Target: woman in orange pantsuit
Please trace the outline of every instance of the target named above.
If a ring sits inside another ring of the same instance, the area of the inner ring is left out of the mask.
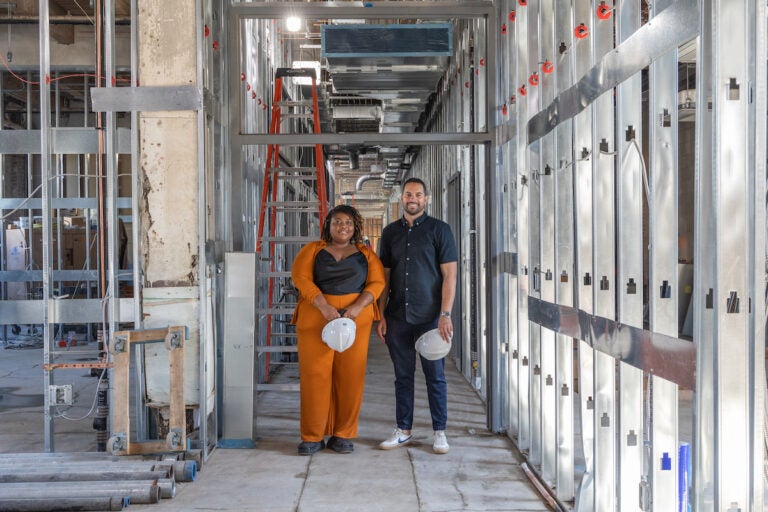
[[[355,208],[347,205],[339,205],[330,211],[323,225],[320,241],[309,243],[300,250],[293,263],[292,278],[300,296],[293,320],[297,328],[301,402],[300,409],[301,442],[298,447],[299,455],[311,455],[325,447],[324,436],[329,435],[327,447],[339,453],[351,453],[354,449],[352,439],[357,437],[359,411],[362,403],[368,346],[372,323],[380,318],[376,302],[384,287],[384,273],[382,264],[374,252],[362,243],[362,218]],[[356,325],[356,334],[353,346],[342,352],[336,352],[323,342],[320,334],[327,322],[342,316],[354,320]]]

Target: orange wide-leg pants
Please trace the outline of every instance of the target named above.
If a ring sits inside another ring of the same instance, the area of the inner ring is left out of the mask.
[[[358,433],[358,419],[363,397],[368,347],[374,315],[374,304],[367,306],[356,319],[356,337],[353,345],[342,353],[334,351],[322,341],[321,332],[327,322],[318,309],[307,303],[302,303],[296,319],[300,383],[300,428],[302,441],[319,442],[326,434],[347,439],[356,438]],[[328,303],[338,309],[343,309],[354,302],[360,294],[324,295]]]

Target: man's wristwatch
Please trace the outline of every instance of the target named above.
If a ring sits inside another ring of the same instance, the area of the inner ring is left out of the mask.
[[[449,311],[441,311],[440,314],[441,317],[446,317],[450,318],[451,316],[451,312]]]

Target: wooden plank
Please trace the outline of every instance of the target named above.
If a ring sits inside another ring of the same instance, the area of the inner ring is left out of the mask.
[[[163,341],[169,330],[170,329],[167,328],[163,329],[154,329],[130,331],[119,331],[115,333],[115,337],[122,336],[126,337],[129,343],[159,342]]]
[[[175,348],[169,351],[170,397],[170,413],[169,430],[179,429],[181,436],[181,444],[179,448],[183,450],[186,444],[186,422],[184,392],[184,350],[182,344],[179,348]]]
[[[114,365],[112,374],[113,398],[113,406],[112,431],[113,435],[118,433],[125,434],[126,442],[130,439],[130,416],[129,412],[130,402],[129,398],[130,351],[113,353]]]
[[[152,454],[165,452],[169,451],[166,445],[165,441],[148,441],[146,442],[136,442],[130,443],[127,451],[120,453],[123,454],[131,455],[146,454]]]

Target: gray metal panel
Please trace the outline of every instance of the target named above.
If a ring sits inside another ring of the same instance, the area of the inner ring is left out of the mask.
[[[517,204],[518,281],[518,314],[517,318],[519,347],[517,355],[519,388],[518,445],[519,449],[527,451],[530,447],[530,384],[531,372],[530,349],[530,323],[528,319],[528,299],[530,288],[530,276],[532,269],[529,259],[531,254],[529,239],[531,228],[529,224],[529,205],[532,193],[530,187],[531,177],[527,147],[524,134],[519,129],[517,135],[516,182]],[[527,80],[529,56],[528,51],[528,34],[527,9],[519,9],[516,24],[515,22],[517,54],[516,79],[515,86],[520,87]],[[518,94],[517,109],[517,127],[525,126],[529,118],[528,102]]]
[[[624,511],[642,511],[638,494],[642,482],[645,478],[643,473],[644,453],[643,372],[623,362],[619,362],[619,423],[618,427],[619,459],[619,494],[617,498],[618,509]]]
[[[617,203],[617,218],[621,219],[617,226],[617,273],[616,292],[618,299],[616,316],[619,321],[638,328],[643,328],[643,243],[642,228],[644,191],[642,174],[644,170],[642,150],[642,80],[639,72],[620,83],[617,89],[617,132],[616,148],[619,167],[616,177]],[[621,361],[619,367],[619,416],[618,420],[619,486],[617,505],[619,510],[630,512],[642,511],[638,493],[643,477],[644,449],[643,372]],[[621,0],[616,4],[617,32],[617,41],[620,45],[640,27],[640,4],[631,0]]]
[[[614,92],[609,90],[594,101],[593,121],[594,125],[593,132],[593,255],[595,278],[593,287],[594,295],[594,315],[611,319],[615,318],[616,277],[615,240],[615,169]],[[617,469],[616,450],[616,432],[618,424],[616,413],[616,361],[602,352],[595,355],[595,511],[614,512],[616,505]],[[613,31],[613,20],[600,20],[593,9],[590,38],[593,46],[593,62],[598,62],[605,55],[612,53],[614,36]]]
[[[541,229],[540,220],[541,184],[539,175],[541,167],[541,152],[540,143],[536,142],[528,147],[529,168],[532,178],[529,185],[530,190],[529,219],[530,230],[529,235],[529,259],[531,271],[529,276],[530,288],[529,297],[540,297],[541,284],[543,276],[541,269]],[[543,444],[542,433],[542,419],[544,412],[542,408],[541,329],[539,325],[530,324],[530,361],[532,371],[530,377],[530,398],[531,444],[528,459],[533,465],[541,465]],[[529,21],[534,18],[529,11]]]
[[[51,199],[51,206],[53,209],[64,208],[72,208],[93,209],[98,207],[98,202],[96,198],[90,198],[85,197],[81,198],[55,198]],[[39,198],[5,198],[0,200],[0,209],[12,209],[24,207],[28,209],[42,209],[42,200]],[[118,208],[130,208],[131,198],[126,197],[117,199],[117,203]]]
[[[101,299],[61,299],[51,301],[49,314],[53,323],[69,323],[73,324],[94,323],[101,323],[103,319],[103,305]],[[45,308],[44,301],[40,300],[8,300],[0,302],[0,325],[21,324],[40,324],[43,320]],[[120,322],[132,322],[134,318],[132,306],[133,299],[119,299]]]
[[[185,111],[202,109],[202,91],[198,86],[192,85],[175,87],[167,86],[117,87],[91,88],[92,111],[97,112],[136,112],[159,111]]]
[[[751,442],[750,433],[755,413],[762,414],[763,404],[755,404],[753,390],[765,382],[764,375],[753,375],[750,361],[764,357],[764,340],[759,340],[756,347],[750,344],[753,334],[750,330],[750,295],[754,285],[748,281],[754,228],[750,205],[745,199],[753,197],[751,191],[754,168],[750,168],[749,156],[757,144],[764,145],[766,141],[754,141],[750,120],[755,106],[751,89],[754,77],[750,72],[757,65],[764,74],[764,62],[755,63],[752,58],[756,42],[753,35],[754,3],[745,1],[723,2],[718,0],[714,4],[712,37],[714,67],[712,98],[714,114],[713,161],[716,269],[713,305],[717,319],[715,339],[715,396],[716,468],[715,510],[751,507],[753,502],[752,488],[754,471],[763,471],[762,464],[752,458]],[[759,215],[764,216],[765,198],[760,198]],[[757,122],[765,123],[765,112],[759,112]],[[754,292],[763,294],[765,286],[762,282]],[[765,18],[758,22],[764,26]]]
[[[651,194],[649,209],[650,250],[649,271],[650,324],[652,330],[672,336],[678,335],[678,308],[677,304],[678,264],[678,122],[677,93],[678,86],[677,67],[677,51],[675,50],[660,58],[651,65],[649,72],[650,87],[649,134],[650,153],[649,178]]]
[[[541,170],[539,175],[540,189],[540,224],[541,228],[540,245],[540,270],[541,295],[542,299],[551,302],[555,302],[555,207],[554,182],[556,174],[554,160],[554,134],[552,133],[541,139]],[[557,400],[555,384],[556,366],[555,333],[547,329],[541,329],[541,374],[540,378],[542,407],[542,476],[546,482],[554,483],[556,479],[557,421]],[[542,0],[542,4],[548,1]]]
[[[254,357],[256,290],[256,253],[225,253],[225,285],[226,289],[224,333],[222,337],[223,343],[223,369],[222,438],[234,440],[253,440]]]
[[[654,507],[660,510],[667,510],[676,508],[678,504],[678,420],[677,385],[666,380],[652,375],[651,388],[652,392],[651,407],[652,420],[651,435],[651,464],[652,496]]]
[[[557,402],[557,465],[555,487],[557,498],[563,501],[573,500],[575,491],[574,470],[574,404],[573,395],[574,391],[573,364],[573,338],[558,334],[556,338],[557,375],[555,383]]]
[[[51,128],[52,138],[52,154],[98,154],[98,129],[85,127],[87,128]],[[40,154],[40,130],[0,130],[0,154]],[[118,154],[131,154],[130,139],[130,130],[126,128],[117,128],[117,140]]]
[[[678,335],[677,285],[678,281],[678,157],[677,152],[678,136],[678,101],[677,48],[654,60],[649,69],[649,133],[650,161],[648,166],[650,191],[649,208],[649,314],[651,331],[674,337]],[[678,454],[677,449],[677,385],[653,376],[651,406],[652,426],[651,433],[651,500],[661,509],[676,508],[678,499],[677,484]],[[663,0],[651,6],[651,14],[660,15],[672,2]]]

